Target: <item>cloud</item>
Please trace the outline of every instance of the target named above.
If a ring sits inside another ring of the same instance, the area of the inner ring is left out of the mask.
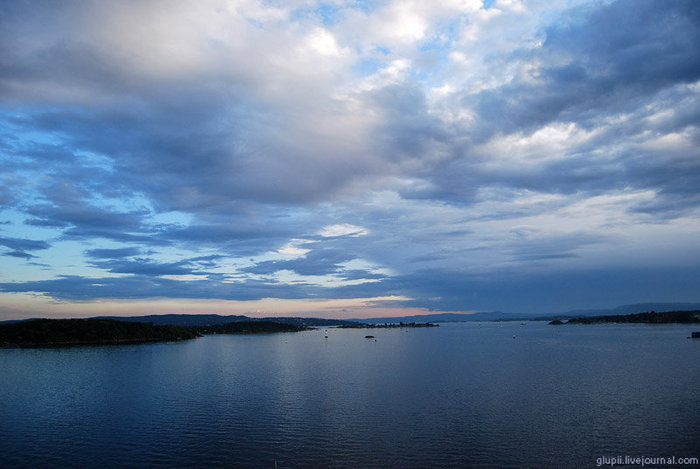
[[[127,257],[133,257],[141,251],[136,248],[120,248],[118,249],[100,249],[88,251],[88,255],[98,260],[89,261],[90,266],[114,273],[131,274],[149,276],[171,276],[194,275],[208,275],[212,274],[201,269],[205,268],[214,268],[218,267],[216,261],[225,257],[220,255],[199,256],[185,259],[175,262],[160,262],[151,258],[134,257],[133,259],[123,259]]]
[[[41,250],[50,248],[50,244],[46,241],[26,239],[5,237],[0,237],[0,245],[4,246],[11,249],[21,251]]]
[[[522,273],[513,270],[496,272],[492,275],[475,275],[465,272],[458,274],[454,271],[427,270],[419,271],[395,280],[398,289],[390,289],[397,294],[410,291],[414,300],[400,302],[403,307],[418,306],[440,311],[461,310],[467,300],[476,310],[493,310],[493,305],[501,305],[501,311],[535,314],[564,311],[561,304],[585,304],[594,307],[606,307],[612,304],[630,304],[633,300],[650,301],[654,298],[676,298],[684,296],[684,291],[694,283],[691,277],[698,274],[697,266],[678,268],[595,268],[576,270],[562,274],[545,271]]]
[[[287,269],[300,275],[313,276],[331,275],[339,272],[343,269],[342,264],[351,261],[357,257],[346,250],[328,249],[317,249],[309,252],[302,257],[292,260],[270,261],[264,261],[245,269],[246,272],[258,274],[270,274]]]
[[[697,267],[679,269],[588,269],[564,276],[549,272],[523,275],[514,271],[497,273],[494,277],[476,276],[464,272],[457,274],[452,270],[424,270],[389,280],[332,288],[322,288],[299,284],[272,284],[268,282],[248,280],[240,283],[230,283],[207,280],[175,280],[159,277],[134,275],[123,277],[91,278],[75,276],[63,276],[53,280],[9,283],[0,283],[0,292],[41,292],[54,298],[69,301],[89,301],[114,298],[143,299],[159,297],[172,298],[208,298],[246,301],[265,298],[300,299],[317,297],[342,299],[396,296],[395,307],[420,307],[432,310],[455,311],[463,310],[466,297],[477,310],[493,310],[493,304],[500,304],[505,311],[533,314],[561,311],[561,305],[572,297],[573,303],[604,307],[611,304],[625,304],[636,298],[646,301],[656,298],[676,298],[694,284],[693,280],[699,273]],[[617,285],[613,290],[608,286],[612,284]],[[404,293],[411,293],[408,300]]]
[[[334,237],[349,236],[353,237],[364,236],[368,234],[368,231],[364,228],[350,224],[344,223],[346,224],[341,224],[325,226],[319,233],[320,236],[328,238],[329,237]]]
[[[152,276],[177,275],[187,275],[195,273],[194,269],[188,267],[185,262],[161,263],[148,259],[138,258],[134,260],[122,260],[92,261],[90,264],[95,267],[114,273],[123,273]]]
[[[38,257],[36,256],[23,251],[9,251],[11,252],[6,252],[1,255],[19,258],[30,259]]]
[[[687,45],[700,38],[697,26],[700,21],[700,13],[693,1],[665,3],[621,0],[590,12],[583,8],[571,10],[570,19],[548,28],[541,47],[522,51],[522,60],[535,65],[502,86],[463,98],[469,103],[473,98],[486,135],[533,130],[554,121],[578,122],[584,125],[595,125],[606,115],[635,110],[644,100],[665,88],[681,83],[694,83],[700,76],[700,67],[696,51]]]
[[[104,202],[100,205],[93,198],[98,195],[82,184],[80,180],[70,180],[50,174],[52,181],[40,190],[44,201],[28,205],[27,212],[32,218],[27,219],[25,223],[32,226],[63,228],[63,237],[67,239],[82,239],[103,238],[126,242],[136,242],[157,244],[165,244],[161,238],[151,236],[157,231],[146,222],[150,212],[147,208],[141,207],[137,209],[127,210]],[[117,204],[122,205],[126,201],[120,200]]]
[[[77,276],[63,276],[50,280],[9,283],[0,283],[0,292],[38,292],[60,300],[77,301],[92,301],[99,299],[202,298],[237,300],[243,301],[274,297],[283,299],[306,298],[318,293],[318,289],[313,289],[301,284],[271,284],[267,282],[252,280],[234,284],[206,279],[198,280],[180,280],[148,275],[130,275],[122,277],[112,277],[96,278]]]
[[[12,251],[2,253],[2,255],[11,257],[29,259],[38,257],[27,252],[28,251],[42,250],[50,248],[52,246],[46,241],[6,237],[0,237],[0,245],[10,249]]]
[[[385,274],[362,269],[353,269],[351,270],[346,270],[342,272],[342,275],[345,280],[380,280],[390,278]]]
[[[140,254],[141,250],[135,247],[129,247],[125,248],[118,248],[110,249],[104,248],[92,249],[85,252],[85,254],[89,257],[97,259],[115,259],[135,256]]]
[[[551,298],[548,281],[573,295],[555,294],[558,303],[592,301],[590,285],[600,286],[592,272],[618,271],[630,296],[636,279],[646,286],[654,266],[674,277],[700,258],[696,243],[700,210],[700,51],[700,8],[695,1],[654,2],[649,0],[521,2],[444,1],[434,5],[416,1],[275,3],[247,0],[233,5],[218,0],[129,3],[66,1],[29,10],[11,1],[0,6],[0,207],[5,237],[0,238],[10,278],[29,278],[34,251],[53,248],[41,261],[70,276],[47,278],[46,272],[32,271],[38,280],[3,284],[4,291],[34,291],[65,300],[171,297],[235,299],[266,298],[402,297],[403,305],[454,310],[518,308],[518,299]],[[675,287],[666,284],[652,291],[671,294]],[[686,282],[686,301],[699,290]]]
[[[306,45],[306,27],[297,32],[272,23],[268,33],[249,23],[239,10],[224,8],[217,14],[209,3],[191,12],[185,2],[160,13],[162,28],[152,22],[155,5],[130,6],[106,5],[82,11],[73,3],[62,8],[72,11],[74,24],[62,22],[52,7],[25,22],[23,36],[34,33],[37,40],[30,45],[20,41],[19,30],[5,36],[9,59],[15,65],[4,67],[5,99],[28,96],[53,110],[24,117],[26,124],[47,132],[61,133],[67,144],[112,157],[119,168],[129,172],[131,187],[148,193],[165,207],[182,210],[227,210],[232,200],[263,200],[271,202],[316,200],[345,186],[351,176],[365,172],[371,162],[355,153],[355,148],[343,148],[342,142],[361,143],[364,130],[361,120],[354,118],[343,102],[329,96],[336,78],[336,61]],[[79,102],[83,107],[82,113],[59,107],[64,101]],[[251,55],[248,44],[255,43],[258,51]],[[208,86],[197,86],[201,78],[208,80]],[[28,58],[40,56],[39,65]],[[182,181],[181,174],[189,174],[188,182]],[[178,47],[177,59],[171,51]]]

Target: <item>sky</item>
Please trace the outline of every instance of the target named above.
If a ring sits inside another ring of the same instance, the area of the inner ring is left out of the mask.
[[[38,1],[0,0],[0,320],[33,317],[81,317],[108,314],[208,313],[341,318],[483,311],[545,313],[655,301],[698,302],[700,297],[700,4],[694,0],[470,0],[416,1],[210,0]]]

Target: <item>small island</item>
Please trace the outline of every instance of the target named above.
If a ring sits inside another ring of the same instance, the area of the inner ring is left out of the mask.
[[[693,324],[700,323],[700,311],[696,310],[694,311],[676,311],[662,312],[658,313],[654,311],[633,314],[583,317],[572,318],[565,322],[558,318],[548,323],[551,325],[578,324],[628,323],[657,324],[672,324],[676,323],[685,324]]]

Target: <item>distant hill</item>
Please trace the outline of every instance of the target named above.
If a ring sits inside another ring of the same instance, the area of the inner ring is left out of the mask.
[[[219,325],[237,321],[247,321],[251,319],[247,317],[239,315],[229,315],[225,316],[216,314],[164,314],[160,315],[130,316],[127,317],[117,316],[109,316],[99,317],[99,319],[113,319],[122,321],[152,323],[155,325],[194,326],[206,326]]]
[[[359,319],[353,319],[352,321],[373,324],[396,323],[402,322],[406,323],[411,322],[421,323],[460,322],[485,321],[502,321],[515,320],[513,321],[528,319],[524,316],[505,313],[496,311],[496,312],[458,313],[441,313],[421,315],[396,317],[386,317]]]
[[[191,328],[202,334],[248,334],[265,333],[288,332],[298,332],[306,329],[307,327],[271,321],[235,321],[224,324],[220,324],[209,326],[194,326]]]
[[[497,311],[489,312],[465,313],[441,313],[422,315],[395,317],[387,317],[356,319],[351,319],[351,321],[373,324],[419,322],[425,322],[438,323],[443,322],[506,321],[541,320],[565,319],[594,316],[622,315],[643,313],[653,311],[659,312],[670,311],[691,311],[700,310],[700,303],[669,303],[659,303],[641,303],[618,306],[614,308],[604,309],[573,310],[561,313],[543,314],[514,314]]]
[[[565,323],[559,320],[552,321],[549,325],[574,324],[590,324],[613,323],[633,323],[656,324],[667,324],[678,323],[687,324],[700,323],[700,311],[682,311],[656,312],[649,312],[620,315],[592,316],[574,318],[570,319]]]
[[[102,317],[106,319],[113,319],[132,322],[150,322],[157,325],[197,326],[198,327],[222,325],[234,322],[242,322],[261,321],[272,322],[302,327],[329,327],[341,325],[347,325],[351,321],[333,319],[291,317],[277,317],[253,318],[242,315],[195,314],[165,314],[161,315],[154,315],[123,317],[112,316]]]
[[[243,321],[269,321],[301,327],[323,327],[346,326],[359,323],[376,324],[409,322],[424,323],[494,321],[552,320],[557,319],[561,320],[582,317],[635,314],[653,311],[659,312],[672,311],[685,311],[700,310],[700,303],[663,302],[651,303],[652,302],[623,305],[607,309],[584,309],[572,310],[560,313],[544,314],[533,313],[527,314],[514,314],[497,311],[469,313],[440,313],[409,316],[354,319],[343,320],[306,317],[276,317],[254,318],[243,315],[193,314],[167,314],[136,316],[103,316],[96,319],[111,319],[130,322],[143,322],[158,325],[187,326],[205,327]],[[0,323],[11,323],[22,322],[27,320],[9,320]]]
[[[602,316],[610,316],[636,314],[654,311],[658,312],[679,311],[691,311],[700,310],[700,303],[662,302],[656,303],[641,303],[624,305],[608,309],[583,309],[548,315],[541,315],[535,318],[540,320],[567,319],[583,317]]]

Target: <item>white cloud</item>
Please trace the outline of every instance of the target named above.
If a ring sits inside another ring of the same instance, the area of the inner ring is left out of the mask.
[[[334,225],[329,225],[324,227],[319,233],[320,236],[325,237],[344,237],[342,236],[355,237],[364,236],[370,233],[368,230],[362,227],[350,224],[338,224]]]
[[[302,257],[312,250],[301,246],[307,245],[313,243],[313,241],[302,239],[294,239],[279,249],[278,248],[277,253],[282,255],[286,258],[295,258]]]
[[[343,52],[337,43],[334,37],[330,32],[323,28],[316,28],[310,35],[308,40],[311,47],[323,55],[334,56],[340,56]]]

